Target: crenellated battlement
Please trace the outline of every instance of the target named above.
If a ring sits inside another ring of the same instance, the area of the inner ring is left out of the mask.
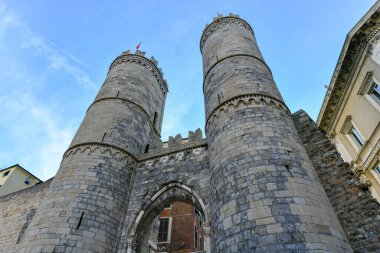
[[[229,15],[224,17],[222,14],[218,14],[218,16],[213,18],[213,22],[210,24],[206,24],[206,25],[202,33],[201,39],[200,42],[200,48],[201,52],[202,52],[204,44],[208,37],[216,30],[220,28],[225,25],[234,23],[242,26],[254,33],[253,30],[249,24],[244,20],[239,17],[239,15],[234,14],[230,13]]]
[[[155,77],[156,77],[158,82],[160,85],[162,92],[167,93],[168,91],[168,86],[167,81],[163,78],[164,74],[161,68],[158,67],[158,61],[152,56],[149,60],[146,56],[146,52],[138,50],[133,54],[130,50],[129,50],[122,52],[121,55],[116,58],[111,64],[109,68],[109,71],[113,68],[118,65],[128,63],[126,62],[135,63],[144,67],[152,72]]]
[[[148,153],[141,157],[141,160],[149,159],[153,157],[159,156],[170,153],[174,153],[180,151],[206,145],[206,138],[203,138],[202,130],[199,128],[195,131],[188,131],[188,138],[183,138],[180,133],[174,137],[170,136],[168,140],[164,142],[160,140],[150,146],[149,153]]]

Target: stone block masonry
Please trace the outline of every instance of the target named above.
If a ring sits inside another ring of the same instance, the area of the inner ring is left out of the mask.
[[[367,187],[361,183],[354,176],[347,163],[344,162],[334,146],[325,136],[312,120],[305,112],[301,110],[292,115],[300,137],[307,151],[317,173],[327,194],[341,224],[355,252],[379,252],[380,248],[380,205],[371,195]]]
[[[203,56],[205,105],[206,111],[206,134],[209,152],[210,167],[212,252],[218,252],[351,252],[350,246],[314,170],[300,141],[289,112],[273,80],[272,75],[258,48],[251,27],[242,19],[230,16],[217,19],[204,30],[201,42],[201,51]]]
[[[168,86],[154,58],[147,59],[144,52],[124,52],[112,62],[106,79],[93,103],[89,107],[84,119],[62,160],[59,170],[53,180],[18,193],[0,198],[0,252],[101,252],[142,253],[149,251],[149,242],[156,230],[157,217],[165,206],[174,201],[190,203],[200,211],[206,252],[220,253],[251,252],[353,252],[352,248],[358,252],[375,252],[379,247],[379,207],[352,177],[346,165],[336,157],[336,151],[303,113],[296,114],[293,119],[273,79],[272,74],[258,48],[252,28],[247,22],[235,15],[216,18],[203,32],[200,44],[203,62],[206,133],[205,139],[200,129],[189,133],[187,139],[178,134],[164,143],[160,138],[163,115]]]
[[[5,253],[12,252],[24,239],[26,229],[29,227],[31,221],[34,217],[36,210],[40,205],[51,183],[51,179],[35,186],[1,197],[0,198],[0,252]]]

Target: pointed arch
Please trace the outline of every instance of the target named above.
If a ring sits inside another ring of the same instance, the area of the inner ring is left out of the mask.
[[[205,204],[200,195],[196,192],[190,187],[182,183],[176,182],[170,182],[157,191],[142,208],[136,218],[129,234],[130,237],[135,237],[138,233],[142,223],[149,215],[162,207],[168,202],[175,200],[190,202],[201,211],[205,219],[205,223],[209,225],[209,213]],[[192,199],[187,199],[188,195],[192,197]],[[177,188],[180,191],[176,191]]]

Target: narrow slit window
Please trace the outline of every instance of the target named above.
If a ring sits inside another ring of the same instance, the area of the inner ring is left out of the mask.
[[[157,116],[157,112],[155,112],[154,115],[153,122],[153,126],[156,127]]]
[[[79,221],[77,225],[77,228],[75,229],[79,229],[80,225],[81,226],[83,219],[84,213],[83,211],[80,217]]]
[[[149,151],[149,144],[147,144],[145,148],[145,152],[143,153],[148,153]]]

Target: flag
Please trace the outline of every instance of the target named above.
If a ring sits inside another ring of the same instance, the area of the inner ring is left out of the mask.
[[[136,51],[137,49],[138,51],[141,44],[141,40],[140,42],[136,47]]]

